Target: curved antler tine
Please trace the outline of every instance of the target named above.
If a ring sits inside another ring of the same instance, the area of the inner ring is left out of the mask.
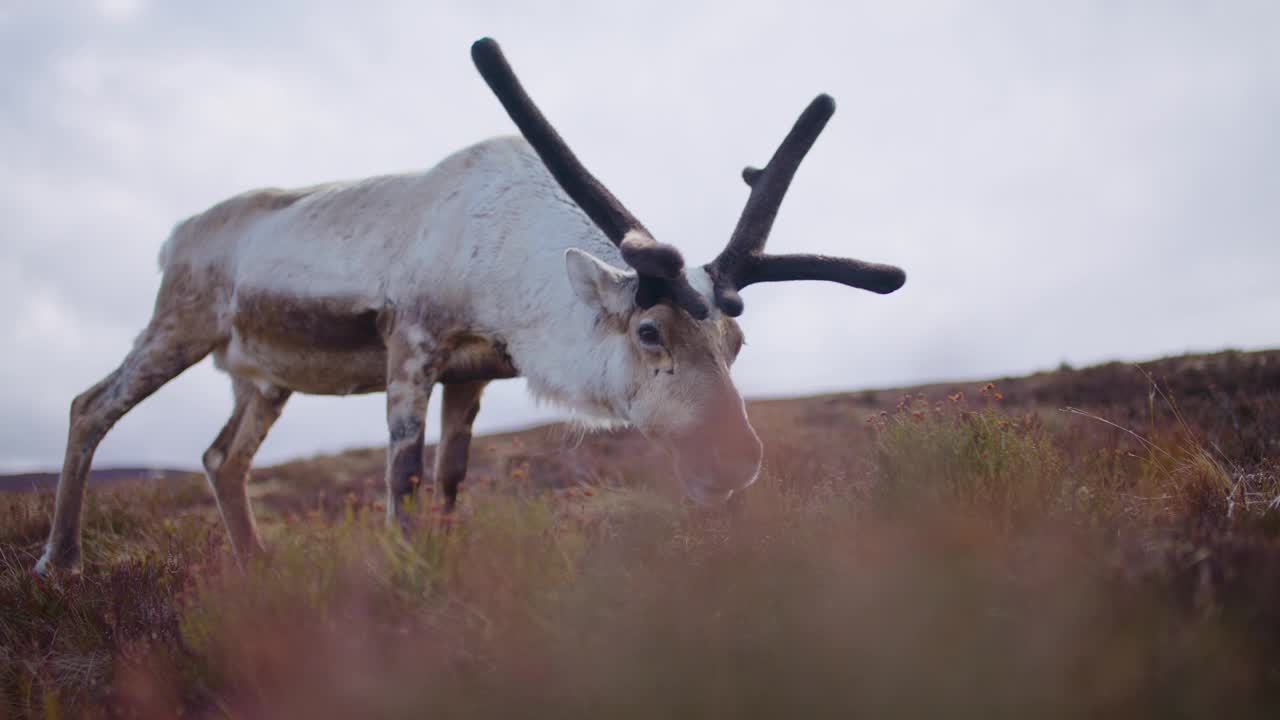
[[[582,164],[525,91],[495,40],[485,37],[472,44],[471,53],[475,66],[519,129],[565,192],[615,244],[620,244],[628,232],[637,231],[648,235],[648,230]]]
[[[713,262],[704,267],[712,277],[716,304],[726,315],[737,316],[743,311],[743,302],[738,291],[752,283],[794,280],[826,280],[883,294],[895,291],[905,283],[905,274],[900,268],[852,259],[813,255],[766,256],[763,250],[780,204],[800,163],[835,110],[834,99],[820,94],[804,111],[764,169],[748,166],[742,172],[743,181],[751,188],[750,197],[727,246]]]
[[[807,254],[763,255],[752,264],[738,284],[739,289],[753,283],[798,280],[819,280],[830,281],[882,294],[888,294],[902,287],[906,279],[906,272],[896,266],[866,262],[854,259]]]
[[[781,203],[799,165],[835,111],[835,101],[830,95],[820,94],[806,107],[763,170],[752,167],[743,170],[743,179],[752,189],[750,195],[728,244],[712,264],[730,275],[741,257],[762,251]]]

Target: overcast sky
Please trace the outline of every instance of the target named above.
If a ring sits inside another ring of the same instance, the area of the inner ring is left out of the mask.
[[[679,245],[691,262],[706,262],[724,243],[746,196],[740,167],[765,161],[803,106],[819,91],[834,95],[839,109],[797,176],[771,237],[773,251],[818,251],[898,264],[909,272],[906,288],[887,298],[818,282],[759,285],[745,292],[747,347],[734,370],[744,394],[759,397],[1019,373],[1050,367],[1202,350],[1280,346],[1280,2],[938,2],[514,3],[193,2],[0,0],[0,316],[7,349],[0,360],[0,471],[60,466],[70,399],[114,368],[146,321],[159,280],[155,253],[175,222],[233,194],[259,186],[290,186],[428,167],[455,149],[514,128],[470,64],[469,44],[485,34],[498,38],[531,92],[585,161],[662,240]],[[101,445],[96,463],[193,466],[230,412],[229,382],[205,360],[133,411]],[[356,398],[294,398],[259,455],[264,462],[385,442],[381,395]],[[518,427],[555,416],[527,399],[521,380],[492,384],[477,424],[482,431]]]

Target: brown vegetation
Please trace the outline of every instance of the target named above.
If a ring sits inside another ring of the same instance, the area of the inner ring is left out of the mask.
[[[578,437],[558,426],[477,440],[459,514],[442,518],[426,495],[415,512],[419,529],[405,538],[381,527],[381,450],[358,451],[255,471],[254,494],[272,555],[243,573],[233,567],[208,490],[195,478],[99,487],[86,510],[86,575],[42,581],[29,573],[49,524],[48,493],[0,494],[0,716],[381,717],[463,715],[634,717],[819,715],[1015,717],[1273,717],[1280,700],[1280,352],[1183,357],[1135,366],[1119,364],[1014,379],[753,403],[751,414],[766,444],[766,474],[726,513],[702,513],[679,504],[661,452],[630,433]]]

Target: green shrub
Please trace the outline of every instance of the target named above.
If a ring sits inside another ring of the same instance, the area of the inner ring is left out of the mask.
[[[1061,455],[1046,438],[1043,426],[1033,414],[1015,418],[998,409],[999,396],[990,385],[982,391],[989,400],[985,408],[969,410],[961,394],[953,395],[945,402],[931,404],[922,396],[903,399],[895,413],[883,413],[871,420],[879,474],[874,496],[887,508],[901,510],[924,505],[928,507],[949,506],[986,517],[999,528],[1010,529],[1071,506],[1071,495]]]

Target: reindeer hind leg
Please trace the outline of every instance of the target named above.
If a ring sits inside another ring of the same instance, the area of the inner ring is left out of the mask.
[[[78,571],[81,564],[81,518],[85,486],[94,453],[103,438],[120,418],[170,380],[207,355],[215,345],[215,341],[194,339],[168,325],[152,324],[143,332],[122,364],[104,379],[74,399],[71,405],[68,439],[56,495],[53,522],[44,553],[36,567],[38,573],[44,574],[52,570]]]
[[[480,398],[487,381],[444,384],[441,437],[436,449],[435,462],[435,478],[443,493],[446,511],[452,511],[456,504],[459,487],[466,475],[473,422],[479,410]]]
[[[242,564],[263,550],[247,493],[247,483],[252,460],[270,428],[279,417],[291,392],[276,386],[261,388],[242,378],[232,378],[235,403],[232,415],[202,458],[206,474],[214,493],[237,560]]]

